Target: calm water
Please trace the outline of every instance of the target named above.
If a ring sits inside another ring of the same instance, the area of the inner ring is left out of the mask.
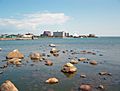
[[[80,84],[84,83],[88,83],[92,85],[93,87],[93,91],[100,91],[96,88],[99,84],[103,84],[105,86],[105,90],[103,91],[120,91],[120,41],[120,37],[109,37],[103,38],[94,38],[84,39],[73,38],[75,39],[69,38],[64,38],[66,39],[58,38],[44,38],[37,40],[27,40],[7,41],[0,41],[0,48],[4,49],[0,52],[0,66],[1,66],[6,63],[5,58],[6,60],[6,55],[11,51],[15,49],[19,49],[25,56],[26,57],[22,60],[22,64],[23,63],[21,67],[12,66],[12,65],[9,66],[5,69],[0,69],[0,71],[4,71],[3,74],[0,74],[0,84],[1,84],[6,80],[11,80],[16,86],[19,90],[20,91],[79,91],[78,87],[79,88]],[[52,43],[57,45],[57,47],[56,48],[60,50],[59,54],[61,54],[57,57],[53,57],[55,56],[47,57],[46,55],[46,58],[52,60],[54,64],[52,65],[54,66],[48,66],[44,65],[44,61],[38,62],[34,62],[28,57],[31,52],[38,52],[43,53],[50,54],[49,52],[51,48],[48,45]],[[90,59],[91,60],[96,60],[99,64],[95,66],[93,66],[88,63],[84,63],[80,62],[74,65],[78,68],[77,73],[73,74],[69,75],[70,74],[65,74],[60,71],[62,66],[71,60],[67,58],[79,58],[81,57],[85,57]],[[87,50],[92,51],[96,53],[96,55],[88,54],[76,54],[72,55],[69,50],[74,50],[75,52],[79,52],[82,50]],[[46,84],[45,81],[50,77],[55,77],[59,79],[59,83],[50,85],[51,84]],[[107,71],[113,74],[111,75],[113,76],[100,76],[97,74],[101,71]],[[87,78],[80,78],[81,73],[87,74]],[[64,50],[68,50],[68,52],[64,54],[61,52]],[[104,56],[99,56],[99,54],[101,54]],[[35,64],[32,67],[31,64]],[[28,60],[28,63],[25,61]]]

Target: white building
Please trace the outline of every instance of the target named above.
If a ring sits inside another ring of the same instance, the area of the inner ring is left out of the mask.
[[[57,32],[53,32],[53,37],[67,37],[66,34],[66,32],[62,31],[58,32],[57,30]]]

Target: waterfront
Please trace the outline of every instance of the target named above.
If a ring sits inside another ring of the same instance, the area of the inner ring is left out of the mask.
[[[16,86],[19,90],[20,91],[78,91],[79,86],[83,83],[88,83],[92,85],[94,90],[92,91],[98,91],[100,90],[95,88],[100,84],[102,84],[106,87],[104,91],[119,91],[120,89],[119,84],[120,86],[120,78],[119,80],[120,74],[120,55],[119,57],[120,51],[120,37],[102,37],[100,38],[50,38],[43,38],[36,40],[18,40],[0,41],[0,48],[2,48],[2,52],[1,50],[0,53],[1,67],[5,62],[6,64],[6,55],[11,51],[15,49],[19,49],[25,56],[24,60],[23,58],[22,60],[22,64],[23,63],[21,67],[17,67],[12,65],[9,66],[5,69],[0,69],[1,70],[3,70],[3,74],[0,74],[0,84],[1,84],[6,80],[11,80]],[[34,62],[28,57],[31,52],[38,52],[43,53],[50,54],[49,50],[50,52],[51,47],[48,45],[52,43],[54,44],[58,47],[55,47],[60,50],[59,55],[58,57],[50,56],[52,57],[46,57],[54,62],[53,66],[46,66],[43,61],[39,62]],[[100,64],[93,66],[87,63],[80,62],[74,65],[78,68],[78,69],[76,73],[71,75],[61,73],[61,67],[66,63],[70,61],[71,60],[67,58],[77,58],[83,57],[87,58],[91,60],[95,60]],[[50,77],[57,77],[60,81],[59,83],[50,85],[45,83],[45,80],[49,78]],[[96,55],[86,54],[71,54],[70,51],[73,50],[76,52],[79,52],[83,50],[87,50],[92,51],[96,53]],[[113,74],[111,75],[113,76],[99,76],[99,74],[97,74],[101,71],[107,71]],[[81,72],[87,75],[87,77],[85,78],[80,78],[80,77]],[[68,52],[64,54],[61,52],[65,50],[68,50]],[[100,56],[101,53],[104,56]],[[31,64],[35,64],[32,67]],[[28,60],[28,63],[25,61]]]

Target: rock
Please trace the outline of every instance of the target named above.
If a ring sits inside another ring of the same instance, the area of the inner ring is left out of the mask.
[[[99,54],[99,56],[103,56],[103,54]]]
[[[70,63],[67,63],[63,66],[66,67],[73,67],[74,65]]]
[[[85,54],[88,52],[85,50],[82,51],[80,51],[80,53]]]
[[[9,62],[6,63],[10,64],[19,65],[23,64],[20,62],[22,60],[18,58],[14,58],[7,61]]]
[[[0,51],[2,51],[2,48],[0,48]]]
[[[105,71],[101,72],[100,71],[99,75],[107,75],[111,76],[112,74]]]
[[[56,47],[56,45],[54,44],[49,44],[50,47]]]
[[[61,51],[64,53],[66,53],[66,51]]]
[[[84,58],[80,58],[77,60],[82,61],[86,61],[88,59]]]
[[[11,81],[8,80],[4,82],[0,87],[0,91],[18,91],[18,90],[15,86]]]
[[[0,74],[3,74],[3,71],[0,71]]]
[[[51,84],[58,83],[58,79],[53,77],[54,78],[50,78],[44,82]]]
[[[80,77],[82,78],[86,78],[86,75],[85,74],[81,74]]]
[[[53,53],[53,57],[54,56],[56,57],[60,55],[57,53]]]
[[[32,53],[30,54],[30,58],[33,60],[38,60],[42,59],[42,54],[41,54],[37,52],[36,53]]]
[[[100,89],[104,89],[104,86],[103,85],[99,85],[98,88]]]
[[[92,87],[89,85],[85,84],[80,86],[80,90],[85,91],[92,91]]]
[[[57,53],[59,51],[55,48],[52,48],[50,51],[50,53]]]
[[[78,61],[73,59],[69,62],[73,64],[78,64]]]
[[[73,73],[77,71],[77,69],[73,64],[69,63],[68,63],[64,65],[61,71],[67,73]]]
[[[93,65],[97,65],[98,63],[94,60],[89,62],[91,63],[89,64]]]
[[[24,56],[21,52],[20,53],[18,49],[13,50],[12,52],[8,53],[9,54],[5,57],[8,59],[17,58],[21,59],[25,57]]]
[[[45,65],[52,66],[53,64],[53,62],[49,60],[46,60],[45,63]]]

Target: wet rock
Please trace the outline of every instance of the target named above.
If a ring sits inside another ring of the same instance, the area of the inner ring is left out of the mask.
[[[58,79],[54,77],[52,78],[50,78],[44,82],[51,84],[58,83]]]
[[[92,87],[90,85],[84,84],[82,85],[80,85],[80,90],[85,91],[92,91]]]
[[[73,59],[69,62],[73,64],[78,64],[78,61]]]
[[[53,56],[57,57],[58,55],[59,57],[59,53],[53,53]]]
[[[107,75],[111,76],[112,74],[105,71],[101,71],[103,72],[99,72],[99,75]]]
[[[54,44],[49,44],[50,47],[56,47],[56,45]]]
[[[3,74],[3,71],[0,71],[0,74]]]
[[[89,64],[93,65],[97,65],[98,64],[97,61],[94,60],[89,62],[91,63]]]
[[[82,61],[86,61],[88,59],[84,58],[80,58],[77,60]]]
[[[88,52],[85,50],[82,51],[80,51],[80,53],[85,54]]]
[[[99,56],[103,56],[103,54],[99,54]]]
[[[50,66],[54,65],[53,64],[53,62],[49,60],[46,60],[45,63],[45,65]]]
[[[17,58],[21,59],[25,57],[24,56],[21,52],[20,53],[18,49],[13,50],[12,52],[8,53],[9,54],[5,57],[8,59]]]
[[[73,64],[69,63],[68,63],[64,65],[61,71],[67,73],[73,73],[77,71],[77,69]]]
[[[52,48],[50,51],[50,53],[57,53],[59,51],[55,48]]]
[[[50,57],[52,55],[47,55],[47,57]]]
[[[2,48],[0,48],[0,51],[2,51]]]
[[[104,89],[104,86],[103,85],[99,85],[98,88],[99,89]]]
[[[7,61],[9,62],[6,63],[10,64],[19,65],[23,64],[20,62],[22,60],[18,58],[14,58]]]
[[[4,82],[0,87],[0,91],[18,91],[18,90],[15,86],[11,81],[8,80]]]
[[[82,78],[86,78],[86,75],[85,74],[81,74],[80,77]]]
[[[41,54],[37,52],[36,53],[32,53],[30,54],[30,58],[33,60],[38,60],[42,59],[42,54]]]
[[[66,51],[61,51],[64,53],[66,53]]]

